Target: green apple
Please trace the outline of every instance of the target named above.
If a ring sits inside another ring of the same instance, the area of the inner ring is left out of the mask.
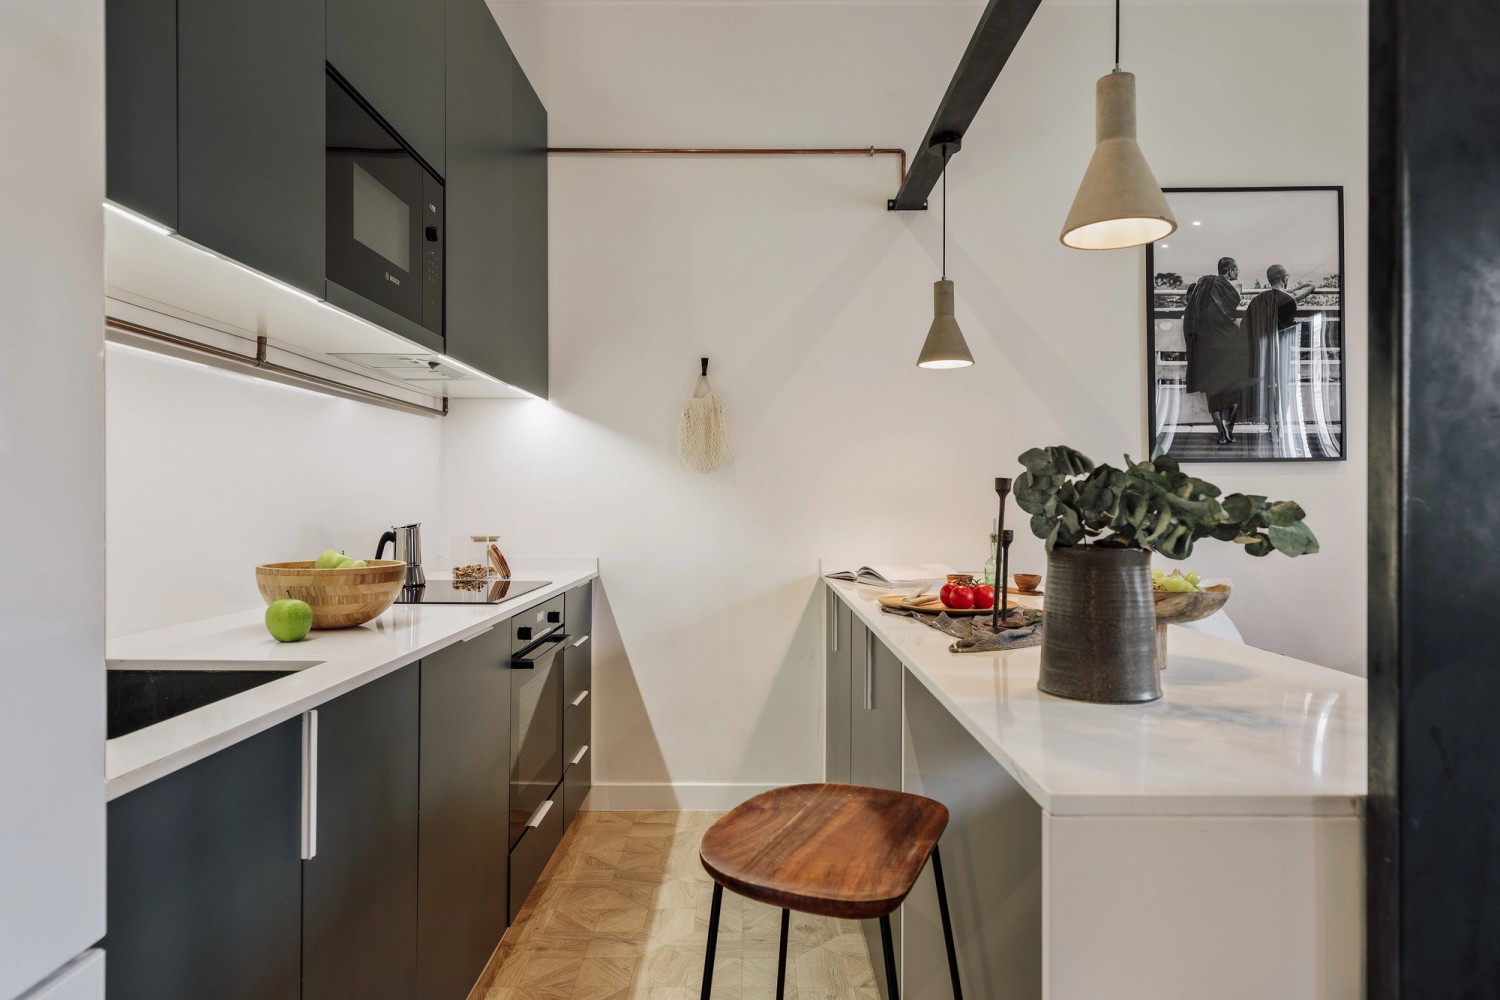
[[[278,642],[294,642],[302,640],[311,629],[313,616],[311,606],[304,601],[292,599],[283,599],[272,602],[266,609],[265,622],[268,631]]]
[[[344,552],[337,550],[329,549],[323,551],[318,557],[315,563],[315,568],[323,569],[334,568],[342,561],[349,558]]]
[[[368,562],[362,559],[353,559],[341,564],[339,568],[351,569],[364,568],[368,568]]]

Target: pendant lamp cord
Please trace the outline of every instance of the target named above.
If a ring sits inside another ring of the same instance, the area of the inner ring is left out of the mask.
[[[943,165],[942,178],[943,182],[942,197],[943,201],[942,216],[942,278],[946,281],[946,207],[947,203],[946,192],[946,170],[948,155],[946,144],[943,149]]]
[[[1115,0],[1115,21],[1114,54],[1114,68],[1118,73],[1120,66],[1120,18],[1121,0]]]

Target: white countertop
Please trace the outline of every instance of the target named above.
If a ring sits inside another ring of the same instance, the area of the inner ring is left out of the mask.
[[[107,660],[208,661],[251,661],[274,669],[277,662],[318,661],[313,666],[129,734],[105,741],[106,796],[115,798],[458,641],[481,634],[497,624],[597,576],[597,560],[561,559],[518,563],[511,568],[514,578],[551,581],[548,586],[496,605],[394,605],[368,624],[350,629],[311,632],[307,638],[297,643],[279,643],[265,631],[264,607],[107,640]]]
[[[881,612],[877,597],[890,592],[829,579],[834,590],[978,742],[1052,815],[1358,815],[1366,792],[1366,683],[1365,679],[1173,625],[1170,635],[1168,666],[1162,675],[1163,699],[1146,705],[1098,705],[1059,698],[1037,691],[1040,647],[995,653],[950,653],[951,638],[918,622]]]

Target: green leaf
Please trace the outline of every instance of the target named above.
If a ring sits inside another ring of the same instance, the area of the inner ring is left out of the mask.
[[[1222,499],[1222,506],[1229,519],[1238,524],[1244,523],[1254,511],[1256,506],[1249,497],[1241,493],[1234,493]]]
[[[1301,520],[1289,525],[1271,524],[1267,530],[1270,544],[1277,550],[1290,557],[1294,557],[1307,554],[1313,554],[1319,551],[1319,545],[1311,530]]]
[[[1020,455],[1017,460],[1026,468],[1027,472],[1033,475],[1040,475],[1052,470],[1052,464],[1049,457],[1048,450],[1040,448],[1032,448]]]
[[[1277,501],[1266,506],[1262,513],[1268,525],[1286,527],[1301,521],[1305,518],[1305,511],[1296,503],[1292,501]]]

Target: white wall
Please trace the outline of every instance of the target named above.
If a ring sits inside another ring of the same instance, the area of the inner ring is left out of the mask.
[[[0,999],[20,995],[97,941],[105,932],[105,808],[102,778],[105,698],[103,668],[104,589],[99,574],[104,524],[102,377],[103,239],[101,206],[104,182],[103,5],[95,0],[8,0],[0,6],[0,206],[0,520],[5,534],[5,566],[0,582]]]
[[[1071,443],[1101,461],[1147,452],[1143,253],[1068,252],[1056,236],[1092,147],[1094,80],[1110,68],[1110,10],[1099,5],[1043,7],[953,162],[948,261],[976,367],[932,374],[912,367],[928,322],[939,253],[939,213],[887,214],[896,169],[888,159],[649,159],[554,157],[550,163],[552,403],[460,402],[443,426],[445,518],[456,527],[505,531],[509,553],[600,555],[604,598],[596,657],[596,783],[617,785],[617,801],[652,801],[650,783],[675,782],[685,803],[734,800],[746,785],[817,778],[821,757],[818,556],[835,552],[980,562],[993,509],[992,477],[1016,473],[1015,456],[1032,444]],[[1252,643],[1349,670],[1364,670],[1365,367],[1365,10],[1361,5],[1127,5],[1123,67],[1138,72],[1142,144],[1164,185],[1345,184],[1347,203],[1350,460],[1342,464],[1203,467],[1222,486],[1301,500],[1324,545],[1321,556],[1294,562],[1205,546],[1192,565],[1236,581],[1230,611]],[[938,4],[586,4],[497,5],[496,15],[546,102],[554,145],[910,145],[920,137],[977,18],[978,6]],[[685,472],[673,460],[675,417],[702,354],[710,356],[733,423],[736,465],[709,477]],[[1013,570],[1044,570],[1043,553],[1015,509]]]
[[[260,562],[312,558],[328,546],[371,556],[380,533],[392,523],[429,522],[438,515],[440,420],[336,398],[112,344],[107,348],[107,533],[108,635],[119,635],[261,606],[252,568]]]

